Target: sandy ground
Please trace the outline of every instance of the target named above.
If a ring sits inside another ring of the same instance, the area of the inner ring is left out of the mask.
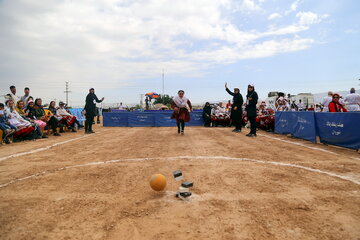
[[[0,147],[0,239],[360,239],[360,155],[354,151],[311,143],[297,139],[263,132],[256,138],[245,137],[246,130],[241,134],[232,133],[230,128],[205,128],[197,127],[187,128],[184,136],[178,136],[174,128],[110,128],[96,127],[97,134],[85,135],[81,132],[63,134],[63,136],[30,142],[17,143]],[[187,202],[177,199],[173,196],[179,185],[172,177],[172,171],[181,169],[186,179],[194,182],[193,195]],[[165,192],[155,192],[149,187],[148,180],[154,173],[162,173],[169,179]],[[10,154],[25,153],[11,157]]]

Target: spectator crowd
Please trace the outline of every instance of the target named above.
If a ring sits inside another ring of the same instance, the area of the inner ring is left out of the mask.
[[[301,99],[297,102],[289,100],[292,99],[281,92],[279,92],[274,104],[267,104],[264,100],[257,105],[257,119],[256,117],[257,127],[266,130],[274,130],[274,115],[276,111],[305,111],[328,112],[352,112],[356,111],[360,112],[360,94],[356,93],[354,88],[350,88],[350,93],[343,98],[343,97],[336,93],[329,91],[327,96],[323,99],[321,103],[314,105],[308,105],[303,103]],[[232,121],[231,112],[232,104],[230,100],[224,106],[222,102],[213,104],[206,102],[203,111],[204,127],[229,126],[233,125]],[[247,113],[245,108],[247,103],[242,103],[242,126],[248,125]]]
[[[83,127],[76,117],[71,114],[65,103],[61,102],[60,101],[57,107],[55,101],[50,102],[47,109],[45,109],[41,98],[34,99],[30,94],[30,89],[26,86],[23,96],[18,96],[17,91],[15,86],[11,86],[9,94],[5,95],[5,103],[0,103],[0,130],[2,130],[2,143],[11,143],[14,141],[29,140],[47,138],[51,131],[53,136],[60,136],[60,133],[65,132],[65,128],[75,133],[78,129]],[[43,130],[48,130],[47,133]]]
[[[328,112],[341,112],[356,111],[360,111],[360,94],[356,93],[354,88],[351,88],[349,94],[344,98],[337,93],[334,93],[330,91],[328,92],[328,96],[324,97],[321,103],[314,105],[309,106],[304,104],[300,99],[298,103],[294,101],[290,102],[291,100],[286,97],[284,93],[279,93],[279,94],[275,102],[275,111],[305,111]]]

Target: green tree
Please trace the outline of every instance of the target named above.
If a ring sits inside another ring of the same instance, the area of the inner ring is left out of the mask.
[[[172,101],[173,97],[170,96],[166,94],[164,95],[160,95],[160,97],[155,99],[154,105],[155,104],[156,104],[160,103],[166,105],[170,105]]]

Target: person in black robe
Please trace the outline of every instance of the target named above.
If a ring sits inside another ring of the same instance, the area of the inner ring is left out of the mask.
[[[204,126],[206,127],[210,127],[211,121],[211,111],[212,109],[209,102],[206,102],[205,107],[204,105],[203,112]]]
[[[245,136],[252,137],[256,137],[256,129],[257,125],[256,124],[257,110],[256,106],[258,101],[258,96],[254,88],[254,85],[250,84],[248,86],[247,96],[246,94],[247,101],[246,104],[246,110],[248,119],[250,122],[250,126],[251,130],[249,134],[248,134]]]
[[[241,132],[242,122],[242,110],[243,98],[241,94],[240,95],[240,91],[238,88],[234,88],[234,92],[232,92],[228,89],[227,84],[226,82],[225,84],[225,88],[228,93],[233,96],[233,101],[231,111],[231,117],[232,123],[235,127],[236,128],[232,131],[235,132]]]
[[[92,126],[94,120],[96,107],[96,103],[95,102],[99,103],[103,101],[104,100],[104,96],[100,101],[95,94],[94,88],[89,89],[89,93],[86,98],[86,103],[85,108],[84,108],[86,112],[85,114],[86,118],[85,125],[85,132],[86,134],[93,133]]]

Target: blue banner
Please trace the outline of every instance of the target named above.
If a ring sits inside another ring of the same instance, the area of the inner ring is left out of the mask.
[[[307,112],[303,111],[299,112],[286,112],[280,111],[275,113],[275,132],[282,134],[290,134],[295,137],[307,140],[316,143],[316,129],[314,112]]]
[[[204,125],[204,121],[202,112],[190,112],[190,121],[185,125],[192,126],[202,126]]]
[[[296,120],[297,116],[296,112],[289,112],[279,111],[275,113],[275,132],[281,134],[290,134],[294,132],[294,124]]]
[[[316,113],[316,119],[318,136],[320,137],[321,142],[336,145],[353,149],[360,149],[360,113],[354,112],[348,112],[346,113]]]
[[[294,124],[293,122],[292,136],[310,141],[314,143],[316,142],[316,134],[315,117],[315,113],[311,111],[305,112],[296,112],[295,119]]]
[[[73,108],[69,109],[70,113],[77,118],[78,121],[83,121],[85,120],[85,116],[82,115],[82,113],[83,109],[81,108]]]
[[[130,112],[128,114],[128,126],[131,127],[151,127],[155,126],[155,114],[149,113]]]
[[[110,127],[127,127],[128,125],[128,113],[126,112],[104,112],[103,115],[103,126]]]
[[[103,125],[106,126],[131,127],[169,127],[176,126],[176,119],[170,119],[173,111],[151,112],[123,112],[118,111],[114,112],[103,112]],[[202,112],[191,112],[190,114],[191,118],[190,122],[186,123],[186,125],[191,126],[203,126],[204,122],[203,121]]]
[[[175,119],[171,119],[172,111],[169,113],[158,113],[154,114],[155,116],[155,126],[158,127],[171,127],[176,126],[176,121]]]

